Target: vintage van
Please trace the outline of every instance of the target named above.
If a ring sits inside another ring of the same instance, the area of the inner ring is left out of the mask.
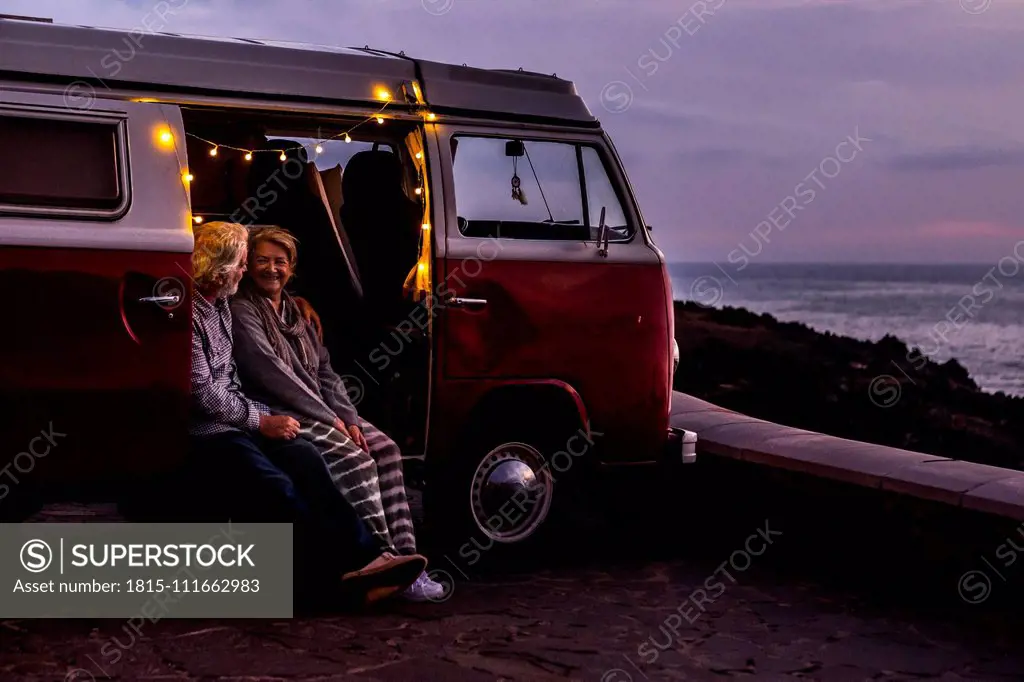
[[[693,434],[672,431],[668,423],[674,366],[672,292],[664,257],[652,240],[615,149],[570,82],[551,75],[447,65],[374,50],[105,30],[20,18],[0,19],[0,291],[4,293],[0,377],[4,423],[0,440],[0,510],[9,517],[24,513],[37,500],[95,490],[121,494],[171,472],[188,445],[192,226],[209,220],[281,225],[301,241],[295,293],[306,298],[321,318],[326,343],[363,416],[390,432],[411,459],[425,462],[427,511],[502,543],[521,543],[541,529],[564,486],[621,466],[694,460]]]

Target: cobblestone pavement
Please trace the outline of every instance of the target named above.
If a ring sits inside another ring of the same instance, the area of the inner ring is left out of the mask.
[[[955,620],[884,608],[863,597],[760,569],[758,557],[734,557],[735,567],[703,559],[582,559],[541,570],[464,578],[462,568],[443,557],[431,565],[453,577],[453,596],[442,603],[413,604],[397,602],[365,612],[272,621],[209,620],[144,622],[136,633],[119,620],[24,620],[0,622],[0,680],[180,680],[453,680],[587,680],[613,682],[652,680],[707,680],[737,677],[761,680],[815,679],[828,681],[901,679],[996,680],[1021,679],[1024,672],[1024,649]],[[703,613],[692,606],[696,589],[705,589]],[[57,510],[43,520],[73,520]]]

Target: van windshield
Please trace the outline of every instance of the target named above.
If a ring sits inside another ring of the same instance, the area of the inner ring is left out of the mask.
[[[465,236],[593,241],[597,239],[602,208],[612,239],[629,238],[630,230],[621,205],[597,150],[593,147],[574,143],[503,138],[458,136],[452,139],[456,202],[460,228]]]

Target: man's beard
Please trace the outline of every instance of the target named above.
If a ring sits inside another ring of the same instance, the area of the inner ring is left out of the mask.
[[[233,282],[226,283],[219,294],[218,298],[228,298],[234,296],[237,292],[242,278],[239,278]]]

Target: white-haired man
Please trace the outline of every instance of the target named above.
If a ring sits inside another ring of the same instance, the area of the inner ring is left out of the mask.
[[[312,444],[299,436],[299,423],[290,416],[271,414],[268,408],[243,394],[232,355],[232,322],[228,299],[235,293],[247,267],[248,230],[238,223],[213,222],[196,228],[193,256],[192,347],[190,435],[192,444],[189,460],[199,473],[193,493],[206,502],[211,512],[237,520],[294,523],[297,585],[318,585],[322,579],[340,581],[368,602],[400,592],[413,583],[426,566],[426,559],[419,555],[397,557],[383,551],[336,488],[321,456]]]

